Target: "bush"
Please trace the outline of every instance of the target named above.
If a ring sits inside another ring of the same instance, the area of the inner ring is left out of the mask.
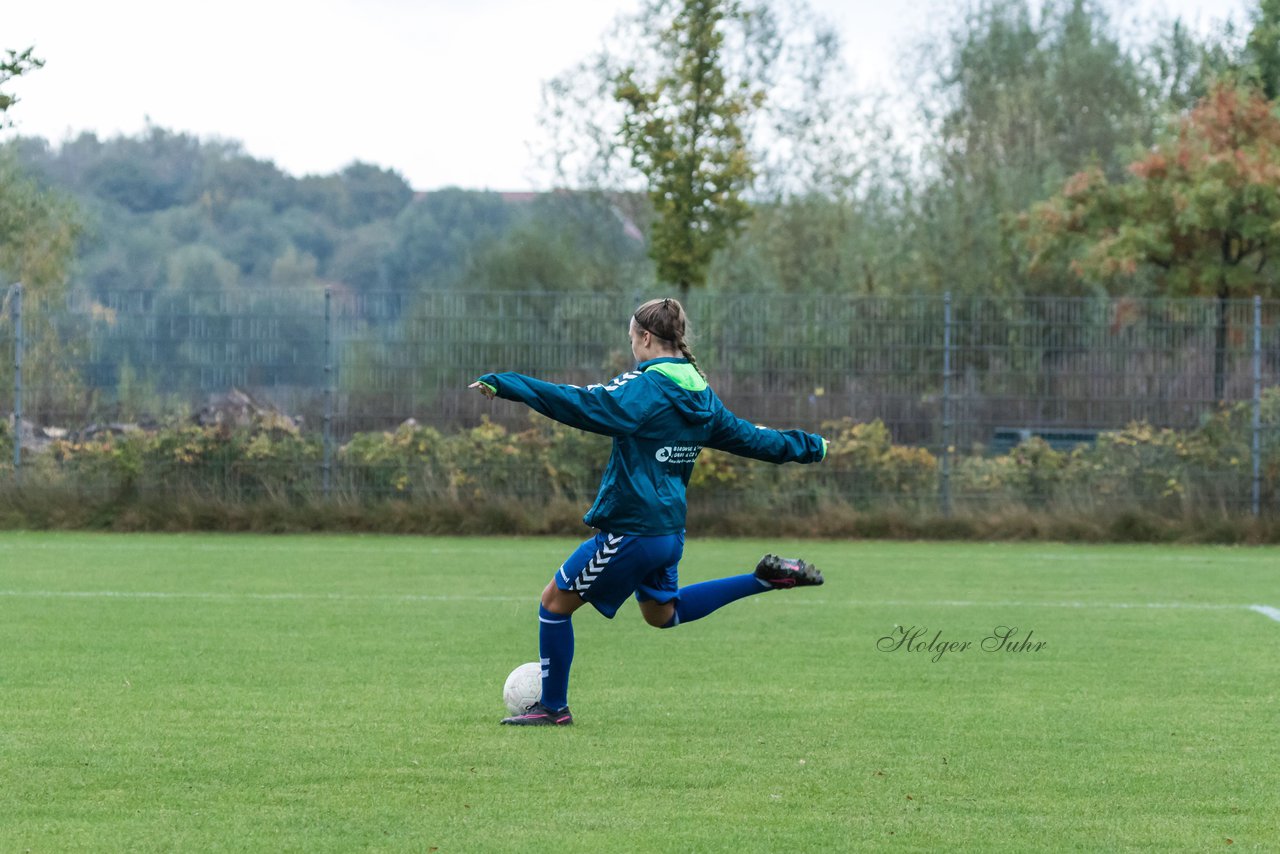
[[[490,422],[448,434],[409,421],[393,431],[358,434],[332,453],[329,498],[322,492],[324,450],[320,438],[269,420],[241,428],[174,423],[160,429],[55,441],[46,453],[24,455],[22,483],[29,499],[37,483],[44,494],[98,508],[87,517],[118,520],[142,512],[150,529],[168,512],[175,526],[242,528],[252,511],[278,518],[281,506],[311,507],[310,517],[343,527],[426,526],[449,520],[461,531],[477,518],[501,515],[516,530],[543,531],[581,513],[595,494],[610,441],[531,414],[528,428],[516,431]],[[1064,453],[1035,438],[1000,456],[952,456],[950,486],[954,513],[950,522],[939,518],[940,460],[925,449],[894,444],[884,423],[831,422],[823,426],[829,453],[822,466],[772,466],[708,449],[702,453],[689,485],[692,520],[718,530],[779,531],[791,524],[804,531],[933,535],[938,531],[985,531],[992,536],[1043,536],[1046,531],[1097,539],[1169,537],[1177,532],[1157,520],[1198,519],[1211,527],[1247,512],[1251,490],[1251,409],[1246,403],[1216,412],[1195,430],[1177,431],[1136,424],[1100,435],[1095,446]],[[1262,465],[1264,507],[1275,508],[1280,477],[1280,388],[1264,395]],[[11,426],[0,421],[0,485],[7,483],[8,520],[24,517],[13,483]],[[41,519],[83,518],[50,497]],[[1205,537],[1230,540],[1239,530],[1231,528]],[[919,519],[935,520],[922,532]]]
[[[995,457],[976,455],[955,458],[952,479],[952,495],[987,508],[1015,505],[1038,509],[1046,509],[1057,497],[1075,457],[1053,449],[1044,440],[1037,437],[1026,441],[1013,448],[1009,454]]]
[[[881,421],[858,423],[847,420],[823,424],[823,431],[828,441],[828,451],[823,473],[837,484],[837,494],[854,506],[867,507],[879,504],[937,498],[939,461],[926,449],[893,444],[889,431]]]
[[[690,504],[708,503],[717,511],[771,510],[799,514],[815,512],[820,505],[841,504],[864,509],[888,502],[916,506],[921,500],[936,501],[937,459],[926,449],[894,445],[883,422],[858,423],[847,420],[823,424],[822,432],[828,441],[827,458],[817,467],[790,465],[775,466],[707,448],[700,455],[689,484]]]
[[[7,466],[11,472],[13,453],[13,430],[10,418],[0,420],[0,472],[5,471]]]

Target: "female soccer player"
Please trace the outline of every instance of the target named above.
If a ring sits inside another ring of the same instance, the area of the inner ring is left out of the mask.
[[[641,305],[630,318],[629,335],[636,367],[607,383],[582,387],[549,383],[516,373],[487,373],[470,386],[487,396],[523,402],[545,416],[580,429],[613,437],[613,447],[596,499],[583,520],[599,532],[579,546],[554,575],[541,595],[539,640],[543,688],[541,701],[526,712],[501,720],[509,725],[569,725],[573,720],[567,704],[569,673],[574,650],[571,615],[587,601],[609,619],[632,593],[647,624],[663,629],[696,620],[739,598],[769,590],[823,584],[821,571],[803,561],[766,555],[751,572],[678,588],[677,567],[683,552],[687,486],[697,456],[704,446],[774,463],[822,461],[827,451],[824,438],[798,430],[780,431],[757,427],[734,416],[710,389],[686,343],[686,316],[678,300],[656,298]]]

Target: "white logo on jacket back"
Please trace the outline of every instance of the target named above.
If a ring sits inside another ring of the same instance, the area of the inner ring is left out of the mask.
[[[694,462],[701,451],[701,446],[695,445],[675,445],[659,448],[655,454],[656,461],[663,463],[682,464]]]

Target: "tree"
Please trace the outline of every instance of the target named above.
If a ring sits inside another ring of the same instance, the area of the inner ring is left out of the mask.
[[[931,133],[925,151],[925,178],[915,196],[906,238],[917,246],[926,271],[923,277],[938,289],[986,293],[1012,293],[1025,288],[1026,277],[1012,219],[1034,201],[1043,198],[1070,175],[1092,163],[1115,175],[1123,168],[1122,150],[1151,138],[1157,121],[1144,98],[1144,78],[1135,60],[1125,52],[1101,7],[1089,0],[1051,0],[1039,5],[1026,0],[986,0],[951,27],[945,42],[932,48],[928,61],[941,61],[931,100],[925,103],[925,119]]]
[[[0,307],[8,308],[9,281],[21,281],[32,298],[28,306],[53,303],[64,288],[66,273],[74,253],[80,226],[73,206],[27,173],[20,165],[11,146],[0,151]],[[47,317],[32,311],[26,335],[27,358],[33,369],[29,375],[28,410],[37,415],[59,396],[73,394],[78,379],[71,364],[74,346],[62,347],[57,330]],[[20,53],[9,50],[5,60],[0,62],[0,85],[43,65],[28,49]],[[0,353],[0,386],[6,394],[11,390],[12,371],[5,369],[12,353]],[[6,126],[6,112],[18,99],[0,91],[0,127]],[[9,322],[9,313],[0,309],[0,325]]]
[[[1261,0],[1253,16],[1253,25],[1245,46],[1246,73],[1249,79],[1258,85],[1267,99],[1275,102],[1280,96],[1280,0]]]
[[[894,273],[901,268],[900,254],[911,250],[896,231],[899,214],[895,199],[882,197],[888,187],[872,187],[855,197],[832,196],[816,192],[755,203],[752,218],[739,238],[712,264],[712,280],[717,290],[757,293],[766,292],[847,294],[889,294],[907,291],[913,283],[899,279]]]
[[[1191,111],[1174,132],[1129,166],[1129,180],[1113,182],[1096,166],[1069,178],[1060,194],[1032,207],[1021,219],[1036,266],[1066,257],[1074,274],[1082,280],[1099,282],[1115,290],[1125,290],[1141,271],[1151,272],[1162,292],[1175,296],[1216,296],[1219,305],[1215,345],[1214,397],[1221,401],[1225,389],[1228,299],[1253,295],[1280,296],[1280,274],[1266,263],[1280,239],[1280,116],[1260,89],[1222,81]]]
[[[60,286],[73,252],[78,228],[70,206],[65,200],[51,193],[22,169],[13,151],[8,147],[0,152],[0,275],[23,281],[38,290]],[[19,53],[8,49],[6,59],[0,63],[0,86],[25,73],[43,66],[43,61],[32,56],[32,48]],[[5,126],[5,112],[18,101],[15,97],[0,92],[0,127]]]
[[[295,201],[290,179],[271,161],[259,160],[243,152],[238,143],[220,141],[215,143],[206,142],[202,146],[204,165],[204,180],[201,189],[205,205],[216,214],[236,200],[255,199],[267,204],[275,214],[289,208]]]
[[[707,269],[715,252],[727,244],[751,213],[743,195],[755,176],[742,127],[752,109],[759,107],[765,94],[744,83],[729,87],[722,59],[725,19],[744,14],[737,4],[710,0],[683,0],[669,27],[654,34],[668,63],[648,80],[635,65],[624,69],[615,81],[615,97],[626,107],[620,137],[631,153],[631,164],[645,175],[655,215],[649,245],[660,279],[678,285],[681,299],[686,302],[690,287],[705,285]]]
[[[82,356],[84,343],[72,334],[67,341],[45,307],[56,305],[65,292],[66,276],[74,254],[80,228],[77,212],[70,201],[52,192],[22,170],[9,150],[0,149],[0,328],[11,323],[9,283],[21,282],[24,288],[26,378],[25,409],[32,421],[45,418],[53,410],[64,411],[81,387],[76,361]],[[0,400],[9,399],[13,389],[12,348],[0,351]]]
[[[233,291],[239,286],[240,274],[236,265],[224,257],[214,248],[200,244],[190,244],[171,252],[167,260],[167,287],[174,292],[194,295],[201,298]]]
[[[395,171],[356,161],[344,168],[339,176],[345,199],[346,224],[357,226],[396,216],[413,198],[413,192],[404,178]]]
[[[52,193],[24,172],[7,151],[0,150],[0,274],[11,280],[21,281],[34,290],[45,292],[60,288],[74,252],[76,238],[79,230],[73,207],[69,201]]]
[[[22,169],[12,149],[0,150],[0,275],[11,276],[38,289],[54,287],[60,284],[74,249],[77,230],[75,219],[67,202],[51,193]],[[19,52],[8,50],[6,59],[0,62],[0,85],[44,65],[43,61],[32,55],[32,48]],[[19,99],[0,91],[0,127],[6,126],[5,114]]]
[[[877,160],[889,140],[881,110],[853,89],[852,76],[843,64],[840,36],[831,24],[813,12],[803,0],[742,0],[702,6],[719,8],[720,20],[712,33],[719,39],[718,64],[726,95],[748,107],[735,121],[741,136],[740,153],[753,176],[739,197],[749,201],[753,214],[745,227],[757,228],[756,214],[765,206],[787,215],[793,200],[803,206],[811,196],[853,204],[860,201],[864,185],[880,174]],[[619,17],[599,51],[544,85],[543,127],[550,140],[541,160],[558,186],[595,193],[598,200],[641,227],[651,245],[658,217],[651,200],[648,176],[634,165],[633,149],[619,129],[631,118],[641,133],[628,101],[618,99],[619,85],[629,76],[641,95],[653,94],[660,79],[676,77],[680,56],[676,17],[697,4],[665,0],[649,0],[637,15]],[[742,233],[732,248],[709,267],[717,287],[731,286],[719,277],[740,269],[755,254]],[[825,233],[805,236],[808,243],[824,243],[832,239],[831,228],[850,218],[820,223]],[[767,272],[752,269],[748,280],[769,276]],[[794,217],[796,223],[815,222],[807,214]],[[678,278],[662,272],[658,278],[675,282]],[[669,96],[680,90],[668,85]],[[690,45],[688,29],[682,44]]]
[[[1233,44],[1234,28],[1229,24],[1216,35],[1200,37],[1180,19],[1175,19],[1163,28],[1143,50],[1142,63],[1147,82],[1145,89],[1149,93],[1150,107],[1156,114],[1181,115],[1191,110],[1208,92],[1214,81],[1232,70],[1237,61],[1238,48]]]
[[[455,287],[461,282],[472,258],[492,243],[509,228],[512,215],[510,208],[497,193],[446,188],[428,193],[405,207],[393,220],[394,242],[388,256],[390,286],[402,290],[438,291]]]
[[[10,49],[6,51],[7,57],[0,62],[0,86],[5,85],[11,80],[33,70],[41,68],[44,64],[43,60],[33,56],[33,47],[20,52]],[[0,90],[0,128],[8,126],[6,115],[8,109],[15,105],[19,99]]]
[[[899,232],[904,187],[910,173],[909,157],[899,148],[889,122],[895,106],[887,96],[870,97],[854,92],[851,72],[843,62],[840,36],[829,25],[792,7],[765,43],[773,45],[771,61],[759,63],[760,84],[768,95],[758,111],[752,151],[757,177],[750,195],[753,214],[736,240],[712,262],[708,285],[722,291],[858,293],[902,291],[903,285],[895,276],[903,252],[910,251]]]
[[[466,278],[470,288],[497,292],[510,291],[617,293],[632,294],[636,283],[653,279],[653,266],[645,251],[644,242],[635,224],[625,219],[604,194],[576,193],[551,193],[520,205],[510,228],[476,252],[467,267]]]

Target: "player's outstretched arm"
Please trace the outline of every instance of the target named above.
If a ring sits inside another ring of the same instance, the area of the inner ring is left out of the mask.
[[[601,385],[583,387],[551,383],[516,373],[507,372],[498,374],[485,374],[469,387],[476,387],[487,396],[522,402],[544,415],[572,427],[611,436],[629,435],[643,422],[657,398],[643,395],[642,384],[637,382],[622,382],[607,386]]]
[[[757,426],[738,417],[721,406],[713,421],[711,435],[706,443],[708,447],[746,457],[774,463],[796,462],[803,463],[815,463],[825,459],[828,444],[823,437],[800,430],[778,430]]]

